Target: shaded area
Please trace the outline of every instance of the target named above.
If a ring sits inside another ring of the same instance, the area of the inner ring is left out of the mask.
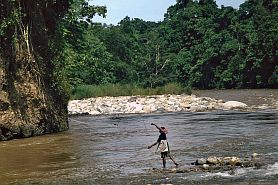
[[[56,70],[54,65],[55,55],[54,47],[58,47],[53,41],[57,36],[57,21],[64,15],[67,10],[69,5],[66,0],[57,1],[34,1],[21,0],[17,1],[1,1],[0,10],[0,17],[1,21],[0,26],[0,141],[34,136],[63,131],[68,129],[67,114],[67,99],[63,90],[58,87],[59,82],[55,74]]]

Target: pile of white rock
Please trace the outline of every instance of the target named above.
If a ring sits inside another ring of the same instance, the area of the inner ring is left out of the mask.
[[[172,173],[183,173],[202,172],[219,173],[228,172],[228,174],[232,175],[234,174],[236,169],[243,168],[249,168],[251,167],[257,169],[263,168],[266,164],[264,162],[257,153],[253,153],[250,158],[247,156],[243,158],[235,157],[219,157],[213,156],[206,158],[202,158],[195,160],[197,161],[190,164],[192,165],[187,165],[182,167],[169,169],[167,172]],[[162,172],[166,170],[164,168],[163,171],[160,169],[153,168],[153,170],[160,172]]]
[[[250,158],[248,157],[246,157],[242,159],[238,157],[232,156],[234,157],[221,157],[211,156],[207,158],[200,158],[196,160],[197,161],[191,164],[198,165],[202,165],[202,167],[206,169],[207,168],[211,166],[233,166],[248,167],[252,167],[256,166],[258,167],[262,165],[262,162],[258,154],[257,153],[253,153]]]
[[[235,101],[230,101],[226,102],[207,97],[197,97],[194,95],[154,95],[152,96],[131,96],[109,97],[99,97],[91,98],[80,100],[73,100],[68,103],[68,110],[70,115],[81,114],[97,115],[112,114],[141,114],[152,113],[175,112],[179,112],[183,111],[194,112],[207,111],[220,109],[224,110],[237,109],[242,109],[247,108],[247,105],[243,103]]]

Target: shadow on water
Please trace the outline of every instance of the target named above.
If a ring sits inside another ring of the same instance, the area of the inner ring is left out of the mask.
[[[177,113],[142,115],[87,116],[71,117],[70,122],[71,129],[67,132],[39,137],[0,143],[0,184],[205,184],[224,184],[229,185],[236,184],[269,185],[278,184],[278,119],[277,112],[269,110],[257,112],[222,111],[196,113]],[[155,146],[148,151],[147,146],[155,142],[159,134],[155,127],[151,126],[152,121],[169,129],[168,138],[172,154],[180,164],[179,168],[187,168],[196,158],[212,156],[231,156],[246,157],[255,152],[260,154],[265,163],[261,169],[249,168],[217,173],[192,172],[188,173],[170,173],[174,166],[171,161],[167,161],[167,170],[153,170],[162,168],[160,154],[155,151]]]

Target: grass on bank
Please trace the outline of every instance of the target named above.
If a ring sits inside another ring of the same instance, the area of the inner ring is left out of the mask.
[[[71,93],[71,99],[81,99],[93,97],[114,96],[122,96],[143,95],[152,95],[173,94],[191,94],[191,88],[189,87],[183,87],[182,85],[175,83],[169,83],[162,87],[150,88],[144,88],[134,85],[133,85],[125,84],[127,85],[117,84],[93,85],[84,85],[78,86],[73,89]]]

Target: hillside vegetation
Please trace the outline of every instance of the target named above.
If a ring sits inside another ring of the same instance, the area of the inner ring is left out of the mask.
[[[239,6],[239,10],[232,7],[220,7],[212,0],[178,0],[176,4],[168,8],[164,21],[158,23],[145,21],[140,19],[127,17],[122,20],[116,25],[106,25],[88,22],[88,20],[68,22],[63,25],[65,30],[66,46],[62,57],[63,65],[63,72],[73,91],[81,85],[128,84],[144,88],[153,88],[175,83],[188,88],[208,89],[215,88],[278,88],[278,52],[277,48],[278,42],[278,2],[270,0],[248,0]]]

